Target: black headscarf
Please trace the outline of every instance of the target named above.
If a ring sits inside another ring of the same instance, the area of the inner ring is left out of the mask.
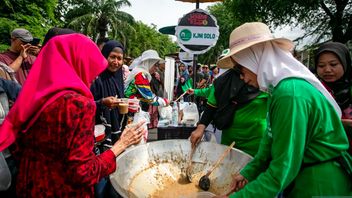
[[[101,51],[104,57],[107,59],[110,53],[116,48],[120,48],[124,53],[124,47],[120,42],[113,40],[109,40],[111,41],[106,42],[102,49],[102,51]]]
[[[69,34],[77,33],[74,30],[66,28],[61,28],[55,27],[50,29],[49,29],[45,36],[43,43],[42,47],[43,46],[49,41],[49,40],[55,36]]]
[[[322,44],[317,50],[315,54],[315,72],[317,69],[318,60],[321,54],[325,52],[331,52],[335,54],[339,59],[342,65],[344,70],[344,74],[341,78],[334,82],[326,82],[322,80],[324,84],[330,88],[333,93],[332,94],[334,95],[335,99],[342,110],[346,108],[351,104],[352,104],[351,91],[352,82],[351,75],[351,57],[348,49],[344,44],[337,42],[329,42]]]
[[[94,97],[95,101],[101,100],[103,98],[111,96],[116,96],[119,98],[123,98],[124,96],[123,72],[121,66],[121,68],[115,72],[111,72],[111,71],[107,69],[99,75],[99,76],[91,86],[91,91]],[[110,136],[111,131],[115,132],[120,129],[120,122],[122,117],[119,113],[117,108],[111,109],[111,110],[104,106],[98,103],[97,105],[96,118],[96,123],[98,124],[102,123],[100,116],[102,115],[106,119],[108,124],[111,124],[111,128],[107,127],[106,132],[107,137],[111,138],[114,143],[117,140]],[[116,47],[123,49],[123,45],[116,41],[112,40],[107,42],[102,49],[102,53],[106,59],[109,55]]]

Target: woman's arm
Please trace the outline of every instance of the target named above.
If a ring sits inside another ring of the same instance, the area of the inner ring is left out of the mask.
[[[94,101],[90,101],[85,97],[81,96],[73,99],[59,111],[57,116],[63,119],[61,122],[65,127],[65,131],[63,131],[67,141],[65,147],[67,150],[63,152],[65,158],[67,171],[72,175],[71,180],[73,183],[91,186],[99,182],[101,178],[105,177],[112,173],[116,168],[115,154],[110,150],[107,151],[98,156],[95,155],[93,151],[94,145],[94,134],[93,130],[94,126],[95,106]]]
[[[247,184],[245,188],[229,197],[274,197],[288,186],[292,182],[299,172],[303,158],[306,139],[309,110],[307,102],[301,97],[288,96],[286,97],[280,97],[272,100],[269,110],[269,117],[266,138],[268,140],[263,140],[258,153],[253,160],[258,160],[264,150],[267,156],[262,159],[266,160],[271,159],[267,169],[258,175],[254,180]],[[253,177],[256,170],[250,171],[252,163],[242,171],[242,174],[248,177]],[[263,141],[267,141],[267,144],[263,145]],[[265,150],[261,147],[266,146]]]

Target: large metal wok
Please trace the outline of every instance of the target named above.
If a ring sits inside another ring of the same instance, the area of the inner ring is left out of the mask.
[[[185,172],[191,148],[191,143],[187,140],[164,140],[149,143],[131,148],[126,151],[117,158],[117,169],[110,177],[113,186],[119,194],[125,197],[151,197],[155,192],[164,188],[165,184],[165,180],[172,180],[176,181],[185,176]],[[217,169],[210,175],[211,187],[209,191],[215,194],[222,194],[228,192],[232,179],[232,175],[242,169],[253,157],[237,149],[232,149],[230,154],[226,157]],[[226,146],[214,143],[206,142],[201,142],[197,148],[193,157],[192,183],[198,184],[199,178],[205,174],[218,158],[225,150]],[[166,195],[166,197],[171,197]]]

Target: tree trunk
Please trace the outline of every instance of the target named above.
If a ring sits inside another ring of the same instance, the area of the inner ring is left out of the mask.
[[[108,30],[108,20],[105,15],[103,15],[98,19],[98,23],[97,27],[99,34],[99,38],[106,38],[106,34]]]
[[[344,11],[346,8],[348,1],[335,1],[336,5],[336,12],[331,15],[333,16],[330,16],[330,25],[332,33],[332,40],[338,42],[345,43],[352,38],[352,35],[348,34],[350,35],[346,35],[347,29],[344,34],[344,28],[343,26],[344,22],[343,15]]]

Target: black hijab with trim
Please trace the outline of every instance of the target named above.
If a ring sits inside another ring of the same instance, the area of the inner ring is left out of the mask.
[[[96,101],[100,100],[103,98],[111,96],[116,96],[119,98],[124,98],[124,91],[123,76],[122,65],[121,68],[115,72],[111,72],[111,71],[107,69],[100,74],[91,87],[91,91]],[[110,138],[111,131],[115,132],[120,129],[120,122],[122,117],[119,113],[117,108],[110,109],[98,103],[97,105],[96,118],[96,123],[98,124],[102,123],[100,116],[103,116],[106,120],[108,124],[111,124],[111,128],[107,127],[106,130],[106,135]],[[121,53],[124,53],[124,48],[122,44],[113,40],[109,40],[104,46],[102,50],[103,56],[107,59],[110,53],[116,49],[114,48],[120,48]],[[111,137],[112,141],[114,142],[117,140]]]

